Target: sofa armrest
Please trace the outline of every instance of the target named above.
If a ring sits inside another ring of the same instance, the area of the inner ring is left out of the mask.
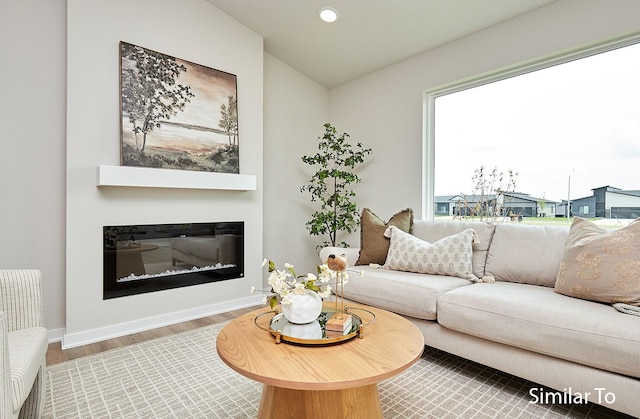
[[[348,266],[355,266],[358,259],[359,255],[360,248],[351,248],[333,247],[329,246],[321,249],[319,253],[319,257],[321,261],[321,263],[325,263],[329,255],[333,254],[338,255],[345,255],[347,259]]]
[[[44,327],[43,310],[43,301],[41,279],[41,272],[36,269],[10,269],[6,270],[0,270],[0,311],[4,311],[7,332],[35,327]]]

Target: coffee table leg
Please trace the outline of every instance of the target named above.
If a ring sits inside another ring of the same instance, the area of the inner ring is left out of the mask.
[[[365,419],[382,418],[382,412],[376,384],[348,389],[319,391],[309,390],[296,390],[277,387],[269,385],[264,385],[258,419],[274,418],[324,418],[361,418]]]

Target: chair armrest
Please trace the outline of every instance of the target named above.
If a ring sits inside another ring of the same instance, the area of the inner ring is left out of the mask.
[[[4,312],[0,311],[0,377],[2,377],[2,382],[0,382],[0,417],[12,417],[13,413],[12,388],[11,388],[8,340],[7,331]]]
[[[360,248],[356,248],[354,247],[350,248],[334,247],[329,246],[321,249],[319,253],[319,257],[321,261],[321,263],[325,263],[329,255],[333,254],[338,255],[345,255],[347,259],[348,266],[355,266],[358,259],[359,255]]]
[[[43,301],[41,279],[41,274],[39,270],[35,269],[11,269],[9,270],[0,270],[0,311],[4,312],[7,331],[12,331],[35,327],[44,327],[43,310]]]

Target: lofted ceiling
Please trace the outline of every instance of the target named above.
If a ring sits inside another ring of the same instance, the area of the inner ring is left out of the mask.
[[[329,89],[426,51],[551,3],[555,0],[212,0],[207,1],[263,37],[265,51]],[[319,19],[318,12],[323,7],[332,7],[339,12],[340,18],[334,23],[325,23]]]

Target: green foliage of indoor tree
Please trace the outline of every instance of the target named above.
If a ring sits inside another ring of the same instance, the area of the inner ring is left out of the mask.
[[[337,232],[352,233],[359,224],[359,213],[354,200],[356,194],[351,186],[358,183],[362,180],[354,173],[355,167],[364,163],[365,156],[371,154],[371,149],[365,149],[361,143],[357,143],[354,148],[348,141],[349,135],[345,133],[338,135],[336,128],[326,122],[324,135],[318,138],[318,151],[314,156],[302,156],[302,162],[318,168],[306,184],[300,188],[301,192],[309,192],[311,196],[311,202],[320,202],[320,209],[314,212],[311,219],[305,224],[311,235],[328,236],[329,240],[323,241],[319,247],[330,246],[336,246]],[[348,243],[340,242],[339,247],[348,247]]]

